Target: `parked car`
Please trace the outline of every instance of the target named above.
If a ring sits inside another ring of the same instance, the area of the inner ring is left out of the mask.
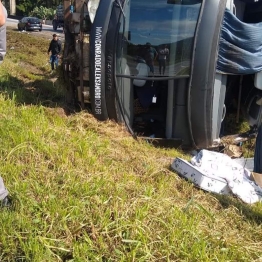
[[[22,31],[23,30],[27,31],[32,30],[37,30],[42,31],[42,24],[39,18],[35,17],[25,17],[20,20],[19,19],[18,26],[18,30]]]

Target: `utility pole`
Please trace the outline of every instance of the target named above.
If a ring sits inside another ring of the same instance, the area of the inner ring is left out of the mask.
[[[9,0],[10,8],[10,15],[16,15],[16,0]]]

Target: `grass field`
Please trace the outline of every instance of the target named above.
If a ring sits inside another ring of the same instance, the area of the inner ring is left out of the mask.
[[[8,53],[0,69],[0,174],[3,178],[12,200],[11,208],[0,208],[0,261],[46,262],[69,261],[79,262],[90,261],[110,262],[179,261],[197,262],[202,261],[262,261],[262,207],[260,203],[250,206],[235,198],[213,195],[197,189],[170,170],[170,165],[176,156],[186,158],[190,157],[178,150],[155,148],[146,142],[134,140],[122,127],[112,122],[98,122],[86,111],[68,115],[64,109],[63,87],[59,78],[50,77],[47,53],[48,41],[34,36],[19,33],[10,29],[8,33]]]

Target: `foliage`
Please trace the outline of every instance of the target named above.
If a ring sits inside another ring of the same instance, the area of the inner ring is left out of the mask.
[[[46,38],[39,41],[40,35],[34,36],[9,30],[8,35],[8,53],[0,69],[0,138],[1,142],[0,155],[0,171],[14,203],[10,209],[0,208],[0,261],[31,261],[36,262],[81,261],[158,262],[179,261],[184,262],[235,261],[239,262],[259,261],[262,256],[261,244],[262,240],[262,204],[249,206],[231,197],[213,195],[199,190],[170,170],[170,163],[176,156],[187,158],[184,153],[173,149],[155,148],[144,142],[134,140],[123,127],[111,122],[101,122],[96,120],[87,111],[70,115],[65,114],[61,82],[48,74],[48,70],[46,50],[49,42]]]
[[[57,5],[58,5],[63,1],[59,0],[16,0],[17,14],[18,15],[27,15],[31,12],[32,12],[35,7],[40,7],[42,6],[48,9],[55,9]]]
[[[35,7],[30,13],[31,16],[35,16],[40,18],[43,19],[48,19],[52,20],[54,16],[55,12],[55,10],[51,8],[48,8],[41,6],[39,7]]]
[[[26,15],[30,12],[29,11],[33,9],[34,5],[35,5],[33,1],[29,0],[19,0],[17,4],[16,5],[17,10],[20,11],[21,14]]]

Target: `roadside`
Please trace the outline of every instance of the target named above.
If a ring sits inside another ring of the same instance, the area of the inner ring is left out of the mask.
[[[1,261],[8,261],[127,261],[255,261],[262,256],[262,252],[259,248],[262,240],[262,223],[261,204],[247,205],[230,196],[218,196],[199,190],[170,170],[170,163],[176,157],[189,158],[185,153],[174,149],[155,148],[150,144],[140,140],[136,141],[127,132],[125,127],[110,121],[101,122],[85,111],[67,116],[63,109],[63,85],[60,79],[54,81],[50,79],[47,51],[49,40],[37,33],[27,34],[8,28],[8,53],[0,69],[0,120],[1,143],[0,166],[1,173],[14,204],[14,209],[0,211],[1,230],[0,239]]]
[[[27,33],[29,32],[19,32],[16,28],[8,26],[7,35],[7,53],[6,58],[3,64],[1,75],[2,75],[2,84],[8,85],[7,93],[11,97],[15,92],[18,103],[33,104],[41,103],[47,106],[53,106],[55,105],[64,108],[64,91],[61,85],[64,82],[60,78],[59,67],[55,74],[50,75],[51,70],[50,61],[49,63],[50,57],[47,53],[48,47],[51,39],[50,36],[50,31]]]
[[[64,38],[63,29],[61,28],[59,28],[55,31],[54,31],[52,26],[50,25],[43,25],[43,29],[41,32],[37,31],[22,32],[20,33],[29,34],[42,37],[46,39],[51,40],[52,38],[52,36],[55,32],[59,37],[59,39],[63,42],[64,42]],[[7,27],[11,30],[18,31],[17,28],[17,26],[18,20],[14,19],[7,18]]]

